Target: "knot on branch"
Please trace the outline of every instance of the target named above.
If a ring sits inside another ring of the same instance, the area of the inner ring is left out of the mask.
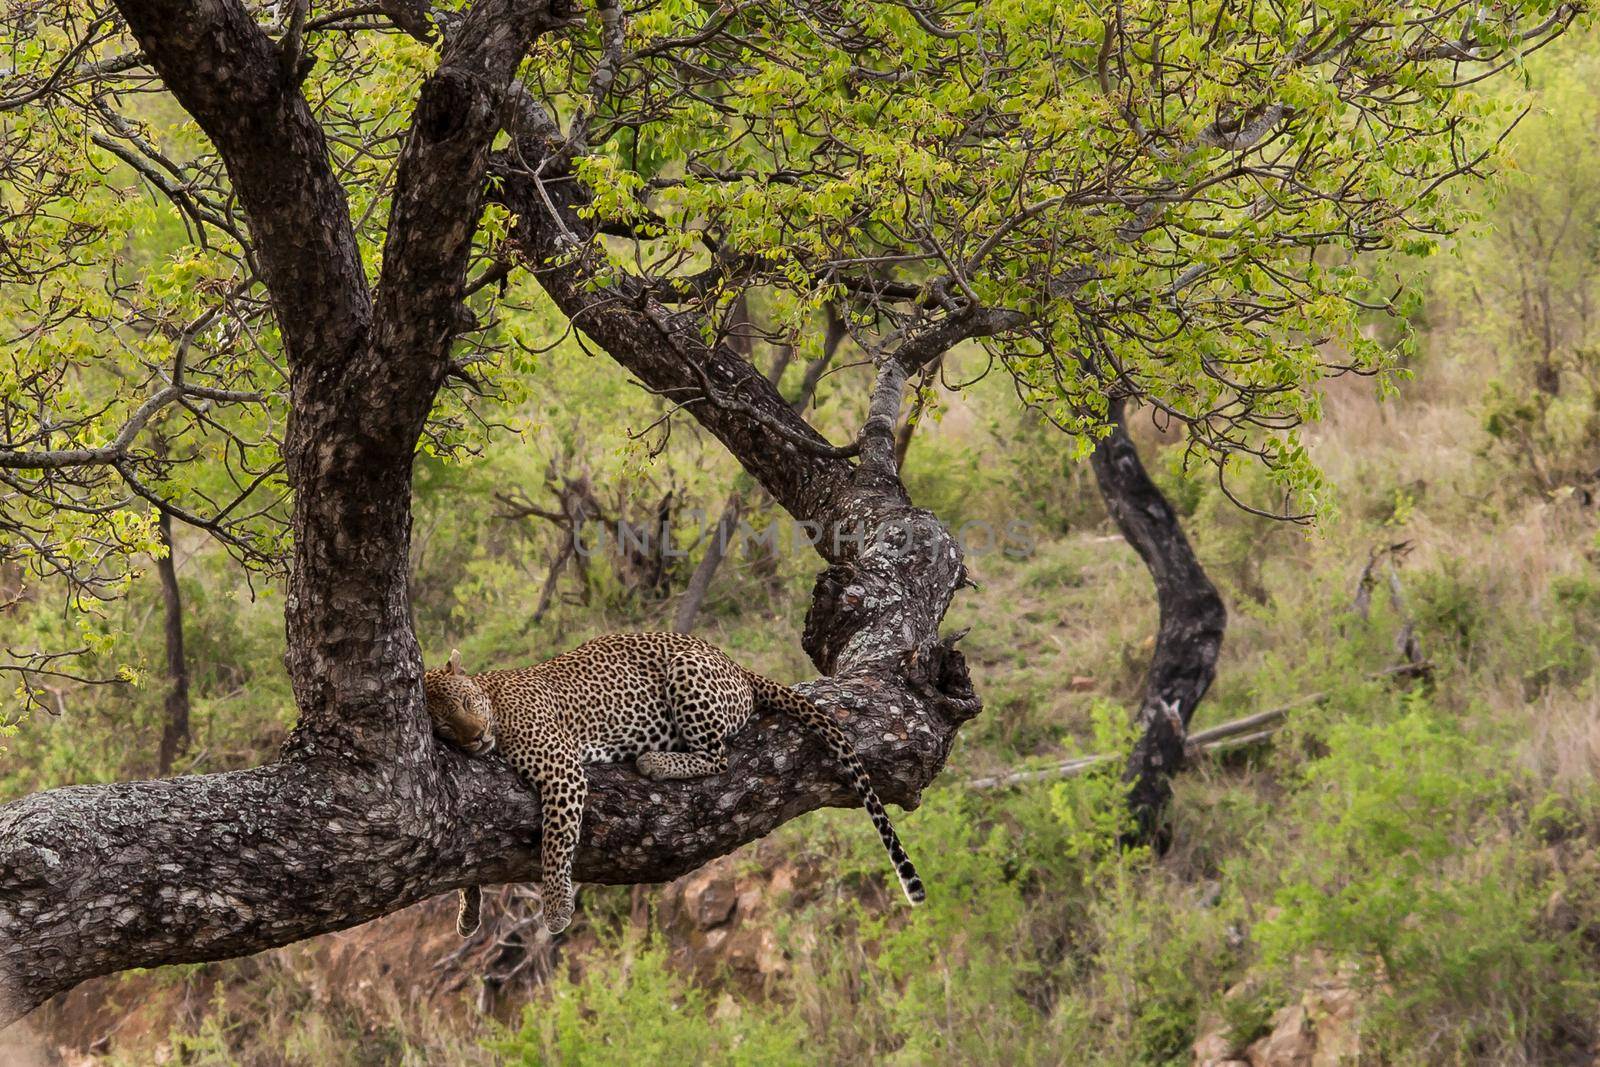
[[[933,705],[952,726],[959,725],[977,716],[982,709],[982,703],[973,686],[964,655],[955,645],[966,634],[968,629],[962,630],[945,636],[935,645],[932,653],[930,678],[937,697]]]
[[[830,675],[837,670],[840,658],[857,637],[877,624],[884,624],[886,646],[907,635],[883,611],[891,598],[875,592],[872,577],[853,565],[842,564],[829,567],[817,577],[801,643],[819,670]],[[964,656],[955,646],[968,631],[964,628],[928,644],[900,649],[897,663],[891,654],[887,661],[906,687],[926,698],[928,706],[952,727],[974,718],[981,710],[982,704],[974,689]]]
[[[490,116],[490,104],[487,94],[480,92],[472,77],[464,71],[453,68],[442,68],[423,84],[416,111],[415,128],[419,136],[432,143],[448,141],[465,129],[478,129]]]
[[[818,575],[806,616],[802,638],[802,646],[818,670],[825,674],[833,673],[840,654],[850,641],[867,623],[869,616],[867,610],[869,597],[867,589],[856,577],[853,567],[840,564],[829,567]]]

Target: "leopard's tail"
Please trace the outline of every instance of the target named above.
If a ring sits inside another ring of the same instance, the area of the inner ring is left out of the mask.
[[[468,886],[459,890],[459,905],[456,925],[458,933],[463,938],[471,936],[480,926],[482,889],[477,886]]]
[[[925,900],[925,890],[916,869],[904,850],[853,745],[833,719],[796,691],[762,676],[749,673],[756,705],[768,707],[794,718],[823,741],[848,776],[849,784],[861,799],[888,853],[901,886],[909,902],[917,905]]]

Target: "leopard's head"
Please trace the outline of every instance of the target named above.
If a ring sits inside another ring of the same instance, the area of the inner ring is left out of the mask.
[[[492,751],[495,745],[492,704],[487,695],[461,667],[459,651],[453,651],[447,666],[424,672],[424,685],[427,709],[438,736],[474,755],[484,755]]]

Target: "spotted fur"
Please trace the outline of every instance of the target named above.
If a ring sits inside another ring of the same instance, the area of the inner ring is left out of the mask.
[[[769,708],[794,718],[824,742],[871,816],[909,901],[922,902],[925,891],[891,824],[852,745],[833,719],[796,691],[739,667],[718,648],[691,636],[672,633],[621,633],[601,636],[536,667],[466,675],[455,654],[446,667],[427,672],[424,680],[429,712],[439,736],[477,755],[498,748],[524,781],[539,790],[542,812],[542,900],[545,926],[556,933],[568,926],[573,908],[572,864],[588,789],[582,765],[633,760],[639,772],[652,779],[687,779],[720,773],[728,767],[725,743],[758,708]],[[476,886],[462,890],[457,929],[465,937],[478,928],[481,894]]]

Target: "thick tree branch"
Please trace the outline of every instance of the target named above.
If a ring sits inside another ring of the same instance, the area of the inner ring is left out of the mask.
[[[0,1025],[86,977],[135,966],[221,958],[344,928],[442,891],[469,884],[537,878],[536,798],[496,759],[474,762],[429,742],[409,759],[367,763],[316,758],[311,750],[261,769],[148,783],[72,788],[39,794],[0,809]],[[820,576],[804,639],[819,667],[833,675],[802,687],[813,699],[839,713],[882,797],[909,808],[942,766],[958,726],[979,711],[960,653],[937,633],[945,610],[964,576],[959,549],[947,530],[894,492],[871,486],[849,487],[831,499],[828,520],[863,531],[848,560]],[[626,883],[666,880],[731,850],[818,806],[857,804],[815,741],[789,721],[762,715],[732,741],[728,772],[703,781],[649,782],[626,766],[592,767],[584,836],[575,868],[579,880]]]
[[[498,154],[490,168],[499,188],[496,194],[518,218],[514,236],[524,257],[552,300],[578,327],[656,393],[688,406],[693,415],[713,433],[793,516],[803,521],[819,519],[827,500],[850,480],[853,466],[786,402],[771,382],[729,345],[708,346],[694,316],[666,308],[629,278],[619,279],[614,287],[597,289],[589,284],[577,234],[590,234],[590,225],[578,215],[583,193],[571,177],[549,182],[537,176],[538,164],[554,146],[527,135],[516,153]],[[706,397],[708,382],[716,396],[734,402],[721,405]]]
[[[1024,328],[1036,320],[1025,312],[1004,308],[989,308],[969,305],[961,308],[942,318],[922,325],[910,331],[894,353],[894,358],[907,373],[915,372],[965,340],[996,335]]]
[[[394,434],[396,447],[409,450],[446,372],[452,339],[460,332],[468,261],[482,204],[481,198],[492,139],[499,130],[507,93],[521,60],[537,34],[559,23],[546,0],[479,0],[448,39],[438,69],[424,82],[398,165],[377,298],[377,320],[370,369],[374,387],[396,399],[383,410],[382,423],[368,427],[370,432]]]
[[[214,0],[200,5],[176,0],[121,0],[118,5],[152,68],[215,145],[249,217],[263,271],[291,357],[339,363],[364,342],[372,309],[345,196],[329,165],[325,137],[294,81],[281,76],[280,52],[237,0]]]

